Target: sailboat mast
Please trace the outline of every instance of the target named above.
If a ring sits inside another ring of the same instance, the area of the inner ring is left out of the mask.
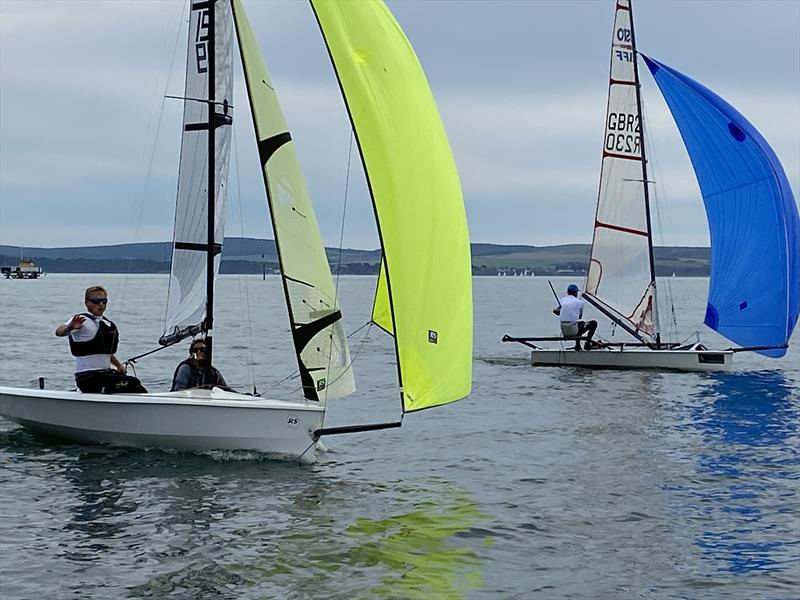
[[[646,153],[645,144],[644,117],[642,109],[641,92],[641,84],[639,76],[633,9],[633,0],[630,0],[629,5],[631,40],[633,55],[633,64],[637,110],[639,115],[641,164],[642,168],[642,180],[647,228],[647,237],[650,267],[651,283],[654,291],[653,298],[654,304],[656,300],[656,280],[654,254],[652,238],[652,228]],[[655,342],[658,348],[661,344],[660,331],[656,322]],[[657,315],[657,308],[653,313]]]
[[[216,205],[215,158],[216,151],[215,120],[216,113],[215,100],[216,83],[215,14],[215,6],[216,0],[211,0],[208,4],[208,42],[207,46],[208,60],[208,157],[207,191],[208,195],[207,222],[206,307],[205,329],[206,335],[206,346],[204,368],[207,382],[211,380],[213,343],[212,345],[214,288],[215,228]]]
[[[583,297],[648,346],[655,347],[659,344],[654,262],[646,162],[643,150],[642,105],[635,47],[631,23],[630,0],[616,0],[612,34],[607,107],[597,206],[589,265]]]

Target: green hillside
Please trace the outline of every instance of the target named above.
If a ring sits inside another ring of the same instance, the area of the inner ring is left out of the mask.
[[[26,247],[22,250],[25,257],[33,260],[47,272],[60,273],[168,273],[171,242],[151,242],[136,244],[59,248],[38,248]],[[589,245],[581,244],[550,246],[501,245],[476,243],[471,245],[473,271],[474,275],[523,274],[550,275],[584,275],[588,261]],[[279,266],[274,240],[243,238],[226,238],[223,249],[221,273],[249,273],[276,272]],[[708,276],[710,272],[710,249],[701,247],[656,247],[655,252],[657,276]],[[379,250],[326,248],[332,270],[347,274],[377,274],[381,254]],[[20,247],[0,245],[0,265],[16,265],[20,256]]]

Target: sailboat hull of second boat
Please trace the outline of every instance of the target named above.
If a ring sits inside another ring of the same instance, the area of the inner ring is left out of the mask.
[[[699,372],[728,371],[732,368],[733,351],[729,350],[702,350],[698,349],[676,350],[656,350],[637,348],[614,347],[612,348],[577,352],[573,350],[547,349],[534,349],[531,354],[531,365],[536,366],[571,366],[592,368],[627,369],[655,369]]]

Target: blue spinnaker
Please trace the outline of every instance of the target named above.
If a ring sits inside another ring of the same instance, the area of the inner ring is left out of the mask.
[[[773,150],[757,130],[738,111],[709,89],[668,66],[643,56],[668,105],[680,132],[697,176],[708,219],[712,252],[711,276],[705,324],[742,347],[783,346],[788,342],[800,313],[800,219],[797,206],[783,168]],[[759,350],[762,355],[777,358],[786,354],[785,347]]]

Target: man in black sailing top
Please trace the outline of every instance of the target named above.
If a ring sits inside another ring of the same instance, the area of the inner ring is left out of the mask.
[[[227,384],[223,376],[215,367],[211,366],[210,378],[206,376],[204,365],[205,350],[206,346],[204,339],[199,338],[192,341],[189,348],[189,357],[180,363],[174,373],[171,391],[175,391],[194,388],[201,388],[210,389],[215,386],[227,391],[234,391]]]
[[[553,313],[559,316],[562,335],[566,337],[579,337],[585,333],[588,333],[587,340],[584,346],[584,350],[590,350],[592,346],[592,338],[598,326],[597,321],[592,320],[587,323],[582,320],[583,308],[583,301],[577,297],[579,289],[576,284],[570,284],[567,289],[567,295],[560,300],[558,306],[553,309]],[[581,351],[580,340],[576,338],[574,350]]]
[[[87,312],[73,315],[68,321],[56,328],[55,335],[59,337],[68,337],[71,354],[76,357],[75,379],[80,392],[89,393],[147,393],[139,380],[126,374],[126,367],[115,356],[119,339],[119,332],[115,324],[104,316],[108,301],[108,294],[103,286],[93,286],[86,289],[84,299]]]

